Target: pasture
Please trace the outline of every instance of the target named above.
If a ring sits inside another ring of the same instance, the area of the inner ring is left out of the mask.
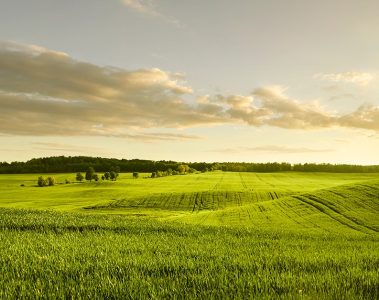
[[[207,173],[157,178],[143,178],[133,179],[131,174],[121,174],[118,181],[75,183],[75,174],[53,174],[59,185],[41,188],[36,186],[38,174],[12,175],[0,175],[0,298],[170,298],[273,298],[328,299],[344,298],[375,299],[379,297],[379,174],[289,173],[245,173],[212,172]],[[73,183],[64,184],[66,178]]]

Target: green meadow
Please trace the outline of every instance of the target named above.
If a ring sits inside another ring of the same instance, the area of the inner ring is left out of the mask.
[[[129,173],[121,173],[117,181],[75,182],[75,174],[42,174],[46,176],[54,176],[58,184],[50,187],[37,187],[37,177],[41,174],[0,175],[0,298],[77,298],[90,299],[94,298],[159,299],[163,298],[238,299],[258,298],[269,299],[375,299],[379,298],[379,174],[359,173],[301,173],[293,172],[267,173],[227,172],[215,171],[211,172],[155,178],[148,178],[149,174],[141,174],[137,180]],[[65,184],[66,179],[72,183]]]

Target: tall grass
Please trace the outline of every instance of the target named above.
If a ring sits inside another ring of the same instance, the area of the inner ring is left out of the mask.
[[[282,298],[341,299],[345,298],[374,299],[379,298],[379,245],[377,236],[367,235],[355,236],[345,235],[289,233],[283,228],[273,228],[266,230],[186,225],[178,223],[165,223],[145,218],[57,213],[46,211],[0,209],[0,299],[16,298],[52,298],[56,299],[71,298],[97,299],[102,298],[147,298],[151,299],[176,298],[218,299],[223,298],[243,299],[250,298]]]

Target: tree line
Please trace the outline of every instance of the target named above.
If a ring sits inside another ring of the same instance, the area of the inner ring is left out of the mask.
[[[236,172],[281,172],[286,171],[309,172],[341,172],[360,173],[379,172],[379,165],[371,165],[367,166],[344,164],[318,164],[312,163],[298,164],[280,163],[276,162],[264,163],[223,162],[217,163],[195,162],[189,163],[170,161],[160,161],[133,159],[129,160],[125,159],[114,159],[97,157],[77,156],[71,157],[59,156],[53,157],[37,158],[24,162],[0,162],[0,173],[4,174],[35,173],[77,173],[92,167],[98,172],[109,172],[114,171],[115,173],[126,172],[151,173],[156,172],[157,175],[169,174],[171,169],[177,172],[180,165],[187,165],[189,169],[196,170],[202,172],[217,170]]]

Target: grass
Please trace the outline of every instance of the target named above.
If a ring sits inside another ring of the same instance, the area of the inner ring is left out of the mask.
[[[38,175],[0,175],[0,294],[0,298],[140,298],[159,299],[163,298],[238,299],[254,298],[335,299],[379,299],[379,293],[379,182],[377,174],[267,173],[233,173],[213,172],[209,173],[151,179],[133,179],[131,174],[122,174],[118,182],[65,184],[42,188],[35,187]],[[59,183],[67,178],[74,181],[74,174],[54,175]]]
[[[243,203],[270,200],[274,197],[280,197],[284,195],[298,194],[350,183],[356,183],[371,179],[378,178],[378,174],[343,174],[321,173],[298,173],[294,172],[282,173],[237,173],[213,172],[209,173],[180,176],[174,176],[151,179],[144,178],[134,179],[130,173],[121,174],[119,180],[114,182],[61,184],[54,187],[40,188],[36,186],[38,174],[12,175],[0,175],[0,207],[43,209],[50,209],[68,211],[80,211],[85,207],[100,205],[106,206],[115,203],[120,208],[131,208],[129,211],[150,208],[164,210],[193,210],[192,195],[198,193],[218,197],[222,201],[221,206],[234,206],[236,203],[222,196],[226,192],[229,196],[233,193],[241,195]],[[75,182],[75,174],[47,174],[43,176],[54,176],[59,183],[64,183],[65,179]],[[166,201],[171,195],[172,201]],[[180,202],[180,197],[184,197],[184,201]],[[211,205],[207,198],[207,205]],[[157,204],[150,204],[153,200]],[[141,177],[148,175],[143,173]],[[22,183],[25,187],[19,187]]]

